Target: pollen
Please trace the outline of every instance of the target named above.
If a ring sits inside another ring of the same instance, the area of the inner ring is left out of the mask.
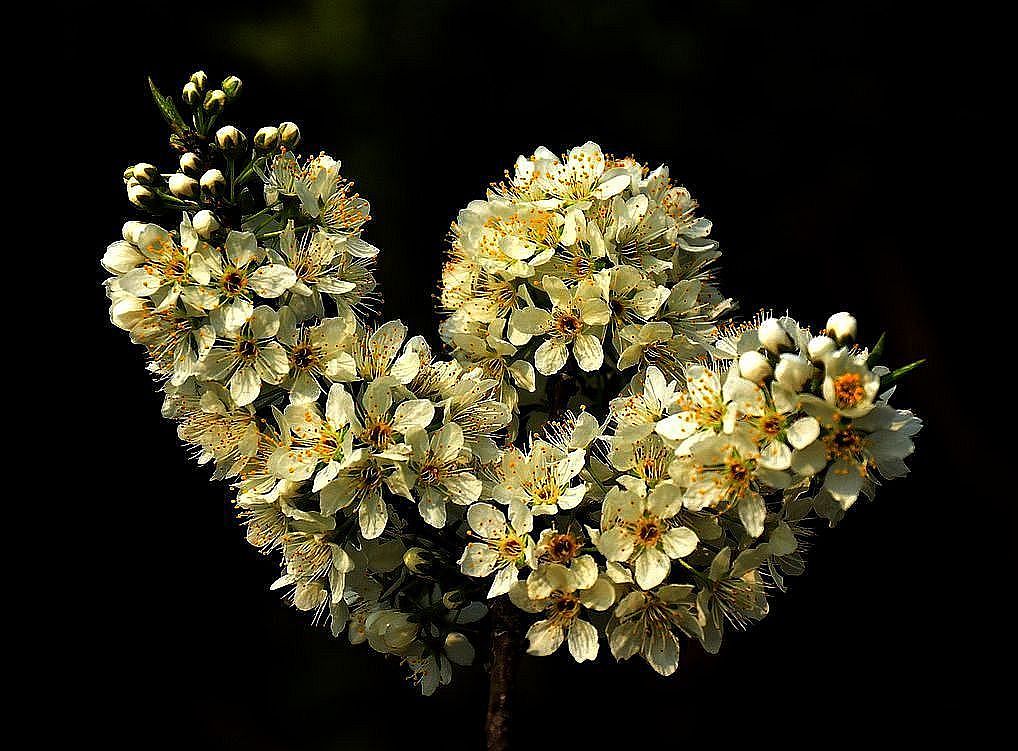
[[[835,401],[838,407],[842,409],[846,409],[851,408],[859,404],[865,397],[865,391],[863,387],[861,375],[854,373],[846,373],[839,376],[834,379],[834,387]]]

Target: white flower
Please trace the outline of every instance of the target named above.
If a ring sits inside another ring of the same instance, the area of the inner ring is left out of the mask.
[[[804,414],[792,419],[800,408],[800,400],[797,394],[776,381],[771,383],[770,398],[754,383],[739,378],[729,379],[732,404],[728,405],[750,430],[760,452],[759,462],[762,467],[772,470],[786,470],[791,466],[792,449],[803,450],[819,437],[820,426],[816,418]]]
[[[265,250],[258,245],[256,237],[252,233],[231,231],[226,238],[224,249],[208,248],[203,252],[203,259],[210,272],[210,282],[215,298],[213,317],[221,322],[221,328],[235,329],[250,317],[253,311],[253,295],[268,299],[280,297],[296,282],[296,273],[286,265],[271,263],[261,264],[265,257]]]
[[[629,483],[629,489],[614,487],[609,491],[604,501],[601,524],[602,532],[597,543],[598,550],[610,561],[632,562],[637,584],[644,589],[652,588],[663,582],[671,567],[671,560],[687,556],[697,548],[698,538],[694,531],[685,527],[671,526],[669,520],[682,509],[682,492],[678,487],[668,482],[660,483],[648,493],[644,483]]]
[[[459,562],[461,572],[471,577],[482,578],[495,574],[487,595],[489,599],[507,593],[517,578],[517,569],[526,563],[533,560],[534,544],[529,534],[532,528],[532,517],[528,516],[522,519],[522,524],[518,529],[509,525],[504,514],[498,509],[488,503],[475,503],[468,508],[467,520],[473,534],[482,541],[467,543]]]
[[[109,246],[102,260],[103,266],[109,271],[118,275],[119,290],[138,298],[149,298],[161,293],[159,308],[172,307],[180,297],[193,310],[199,312],[214,306],[215,297],[202,287],[210,282],[210,273],[203,257],[207,247],[192,229],[189,217],[185,214],[180,226],[180,245],[169,232],[155,224],[146,224],[131,232],[136,242],[120,241]]]
[[[356,418],[352,397],[341,384],[333,384],[328,394],[324,415],[320,413],[317,404],[305,402],[291,403],[282,414],[281,427],[285,440],[272,454],[267,467],[276,477],[293,482],[300,482],[311,478],[320,464],[330,470],[315,479],[314,490],[318,490],[335,475],[341,465],[352,454],[353,424]]]
[[[359,332],[353,352],[358,374],[365,380],[371,380],[385,376],[391,376],[397,383],[408,384],[415,378],[421,367],[420,356],[412,349],[405,349],[400,355],[400,350],[406,338],[407,328],[400,320],[388,322],[369,332]]]
[[[692,585],[665,585],[653,592],[632,591],[620,600],[614,612],[614,626],[607,636],[613,656],[618,660],[628,659],[639,653],[659,675],[667,676],[675,673],[679,664],[680,644],[675,632],[681,630],[693,636],[701,636],[700,626],[691,611]]]
[[[454,421],[444,425],[428,439],[427,433],[420,429],[412,430],[407,437],[412,450],[409,461],[401,467],[407,491],[406,496],[413,501],[416,492],[420,515],[431,527],[442,528],[447,523],[446,504],[448,500],[460,505],[468,505],[477,501],[481,493],[482,483],[469,470],[470,451],[464,452],[463,430]]]
[[[526,335],[549,335],[535,351],[535,364],[538,371],[545,375],[556,373],[565,365],[571,348],[579,367],[585,371],[596,371],[602,366],[604,356],[601,342],[602,328],[610,319],[610,310],[596,285],[579,283],[571,292],[559,278],[545,276],[541,284],[551,300],[553,307],[551,312],[535,307],[529,307],[515,312],[510,322],[512,327]]]
[[[599,611],[607,610],[615,601],[615,592],[610,580],[600,575],[596,564],[591,556],[581,556],[569,567],[554,563],[543,564],[530,574],[526,582],[514,582],[508,594],[516,606],[528,612],[545,614],[545,618],[532,624],[525,635],[529,641],[528,653],[538,657],[553,654],[566,640],[571,655],[578,662],[596,659],[598,651],[598,631],[593,625],[581,617],[583,608]]]
[[[823,401],[814,398],[804,401],[804,408],[818,419],[823,428],[820,440],[793,454],[791,465],[793,471],[805,476],[814,476],[827,468],[823,478],[822,490],[839,504],[842,509],[848,509],[862,492],[870,492],[875,482],[874,470],[881,476],[888,479],[905,476],[908,470],[903,460],[914,452],[912,437],[922,428],[922,423],[910,411],[894,409],[885,403],[876,404],[865,416],[847,420],[842,413]]]
[[[618,422],[618,434],[640,438],[655,430],[663,435],[674,432],[675,421],[668,422],[670,413],[680,405],[680,396],[677,390],[677,380],[667,381],[658,367],[652,365],[645,371],[642,387],[632,394],[613,399],[610,404],[611,412]]]
[[[731,395],[725,393],[727,386],[723,388],[719,376],[711,370],[699,365],[691,365],[685,369],[685,390],[677,395],[677,409],[657,425],[656,431],[667,440],[683,442],[679,449],[683,453],[698,440],[723,430],[731,432],[737,413],[730,405]]]
[[[880,387],[880,377],[868,368],[863,355],[857,355],[846,349],[842,349],[829,355],[825,362],[825,376],[822,388],[824,399],[846,417],[858,417],[866,414],[872,409]]]
[[[543,440],[534,440],[529,454],[525,454],[515,447],[506,451],[502,460],[503,480],[495,490],[496,499],[509,505],[513,520],[531,515],[554,514],[561,509],[573,509],[581,503],[587,490],[586,483],[572,484],[583,468],[586,455],[585,450],[578,448],[568,452]]]
[[[324,319],[319,324],[311,326],[298,326],[292,313],[288,307],[283,307],[279,317],[280,323],[277,339],[285,348],[289,362],[289,380],[288,387],[293,403],[314,402],[322,391],[322,387],[337,381],[353,381],[357,378],[355,359],[345,348],[354,330],[354,323],[351,316]]]
[[[249,319],[236,328],[219,331],[219,338],[201,364],[203,377],[218,381],[228,386],[232,397],[239,407],[253,402],[260,394],[262,381],[271,385],[279,385],[289,372],[289,362],[286,351],[275,339],[279,326],[278,314],[269,306],[260,306],[252,312]]]
[[[720,507],[723,512],[736,506],[741,521],[752,538],[762,534],[766,508],[760,490],[781,489],[788,486],[792,480],[786,472],[769,469],[763,466],[758,446],[740,429],[728,435],[719,435],[703,440],[691,448],[691,456],[693,467],[683,498],[684,505],[691,510],[699,510],[705,507]]]

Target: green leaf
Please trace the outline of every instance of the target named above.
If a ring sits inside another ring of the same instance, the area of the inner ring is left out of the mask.
[[[161,114],[175,134],[182,135],[188,131],[187,125],[177,110],[171,99],[165,96],[159,91],[152,78],[148,77],[148,83],[154,101]]]
[[[880,335],[880,336],[867,357],[866,364],[871,367],[883,353],[886,341],[886,331]]]
[[[926,360],[925,358],[897,369],[881,378],[880,388],[885,389],[893,384],[912,371],[925,364]]]

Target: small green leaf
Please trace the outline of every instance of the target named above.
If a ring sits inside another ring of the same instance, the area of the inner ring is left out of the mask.
[[[880,336],[868,356],[866,362],[868,366],[872,366],[883,353],[886,341],[886,331],[880,335]]]
[[[925,358],[897,369],[881,378],[880,388],[885,389],[893,384],[912,371],[925,364],[926,360]]]
[[[188,129],[186,124],[177,110],[171,99],[163,95],[158,89],[151,77],[148,80],[149,87],[154,101],[161,114],[170,126],[174,133],[178,134],[182,134],[186,133]]]

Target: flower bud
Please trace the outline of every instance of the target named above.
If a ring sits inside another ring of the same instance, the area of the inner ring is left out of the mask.
[[[422,575],[428,575],[432,572],[434,561],[434,555],[426,549],[421,547],[411,547],[405,551],[403,558],[403,562],[407,569],[415,574]]]
[[[189,81],[189,82],[185,84],[182,90],[182,98],[187,105],[191,107],[196,107],[201,103],[202,99],[201,94],[198,88],[194,83]]]
[[[278,129],[280,141],[282,145],[288,148],[294,148],[300,142],[301,136],[298,126],[294,122],[287,121],[280,124]]]
[[[833,315],[828,319],[826,327],[826,333],[831,336],[841,345],[852,344],[856,338],[857,324],[855,317],[847,312],[840,312]]]
[[[273,126],[267,126],[259,129],[254,136],[253,141],[254,147],[259,151],[266,152],[275,149],[279,142],[280,138],[280,133],[278,128]]]
[[[180,157],[179,161],[180,171],[192,177],[198,177],[202,170],[202,162],[199,156],[192,152],[187,152]]]
[[[122,238],[133,245],[138,245],[138,240],[142,231],[146,225],[142,222],[132,220],[125,223],[122,228]]]
[[[769,318],[762,321],[758,330],[758,339],[763,346],[772,353],[776,355],[788,350],[792,348],[792,339],[779,319],[773,318]]]
[[[782,353],[775,368],[775,378],[779,383],[793,391],[799,391],[812,374],[813,367],[808,360],[799,354]]]
[[[460,589],[454,589],[443,594],[442,601],[444,606],[450,610],[457,610],[461,608],[471,600],[464,591]]]
[[[231,125],[221,127],[216,133],[215,138],[216,142],[220,149],[229,157],[235,157],[245,152],[247,148],[247,138],[239,129]]]
[[[192,220],[192,225],[197,234],[204,239],[207,239],[219,229],[221,225],[215,215],[210,210],[201,210],[195,214]]]
[[[200,70],[193,73],[190,77],[189,82],[194,84],[198,91],[201,92],[205,90],[208,78],[206,73]]]
[[[200,179],[200,183],[201,187],[213,195],[219,195],[226,191],[226,179],[222,172],[218,169],[210,169],[203,174]]]
[[[132,176],[140,183],[146,185],[151,184],[157,181],[159,177],[158,169],[153,165],[149,163],[139,163],[133,166]]]
[[[751,350],[740,355],[738,363],[740,373],[742,377],[755,383],[760,383],[773,373],[772,368],[766,357],[756,350]]]
[[[217,114],[222,110],[226,102],[226,94],[221,90],[217,89],[209,92],[205,97],[203,106],[205,110],[211,114]]]
[[[197,198],[200,192],[200,183],[192,177],[179,173],[170,176],[168,183],[170,191],[174,196],[183,199],[193,199]]]
[[[232,75],[224,79],[221,85],[221,87],[229,100],[235,99],[239,94],[242,88],[242,82],[240,78],[234,75]]]
[[[823,361],[828,356],[836,350],[837,346],[833,339],[825,335],[820,335],[811,339],[807,346],[807,351],[810,358],[813,362]]]
[[[140,208],[150,207],[157,202],[157,195],[145,185],[135,184],[128,187],[128,197],[131,203]]]

